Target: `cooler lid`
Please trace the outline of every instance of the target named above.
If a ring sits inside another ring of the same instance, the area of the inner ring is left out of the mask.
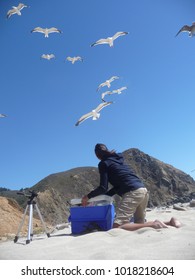
[[[100,195],[98,196],[97,196],[88,200],[88,203],[97,202],[103,201],[108,203],[106,204],[112,204],[113,202],[113,198],[107,195]],[[75,199],[71,199],[70,203],[72,204],[70,205],[76,205],[81,204],[81,200],[83,199],[80,198],[73,198]]]

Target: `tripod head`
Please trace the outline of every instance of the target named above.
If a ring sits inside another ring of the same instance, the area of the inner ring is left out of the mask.
[[[31,202],[35,199],[34,198],[38,196],[38,195],[39,194],[34,191],[29,191],[30,194],[26,194],[25,192],[17,192],[18,195],[25,195],[23,196],[28,197],[28,203],[33,203]]]

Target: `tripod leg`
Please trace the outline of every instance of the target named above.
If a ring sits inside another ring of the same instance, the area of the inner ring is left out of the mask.
[[[29,217],[28,230],[28,234],[26,242],[26,244],[29,244],[31,240],[32,225],[33,211],[33,206],[34,205],[30,204]]]
[[[47,233],[47,230],[43,219],[39,209],[37,205],[38,204],[35,204],[36,210],[42,223],[43,229],[44,227],[45,232],[47,235],[47,237],[50,237],[50,235],[51,234]]]
[[[24,212],[22,220],[19,226],[18,231],[14,239],[14,243],[16,243],[18,241],[19,235],[25,220],[25,218],[28,208],[29,205],[27,205]]]
[[[31,222],[30,235],[32,241],[33,235],[33,215],[34,207],[32,204],[32,213],[31,217],[32,215]]]

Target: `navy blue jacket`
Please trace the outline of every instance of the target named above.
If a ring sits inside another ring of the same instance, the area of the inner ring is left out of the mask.
[[[115,194],[117,194],[121,196],[125,193],[131,191],[144,187],[144,186],[143,182],[138,178],[134,172],[128,165],[124,164],[124,159],[121,153],[114,153],[114,154],[105,158],[99,162],[98,167],[100,175],[100,185],[94,190],[87,195],[89,199],[98,195],[106,194],[107,195],[112,196]],[[108,183],[110,183],[113,187],[108,192]]]

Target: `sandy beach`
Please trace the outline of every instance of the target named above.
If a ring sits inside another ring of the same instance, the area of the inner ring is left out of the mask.
[[[44,234],[34,236],[32,241],[26,245],[26,238],[21,237],[15,244],[13,240],[0,243],[0,260],[63,260],[195,260],[195,239],[194,235],[195,229],[195,207],[186,207],[186,211],[182,211],[171,208],[165,209],[154,209],[147,212],[147,221],[158,219],[164,221],[168,221],[171,217],[175,217],[181,221],[182,225],[179,229],[172,227],[160,229],[146,228],[131,232],[120,229],[113,229],[106,231],[93,232],[82,235],[72,235],[70,226],[61,230],[54,230],[49,238]]]

